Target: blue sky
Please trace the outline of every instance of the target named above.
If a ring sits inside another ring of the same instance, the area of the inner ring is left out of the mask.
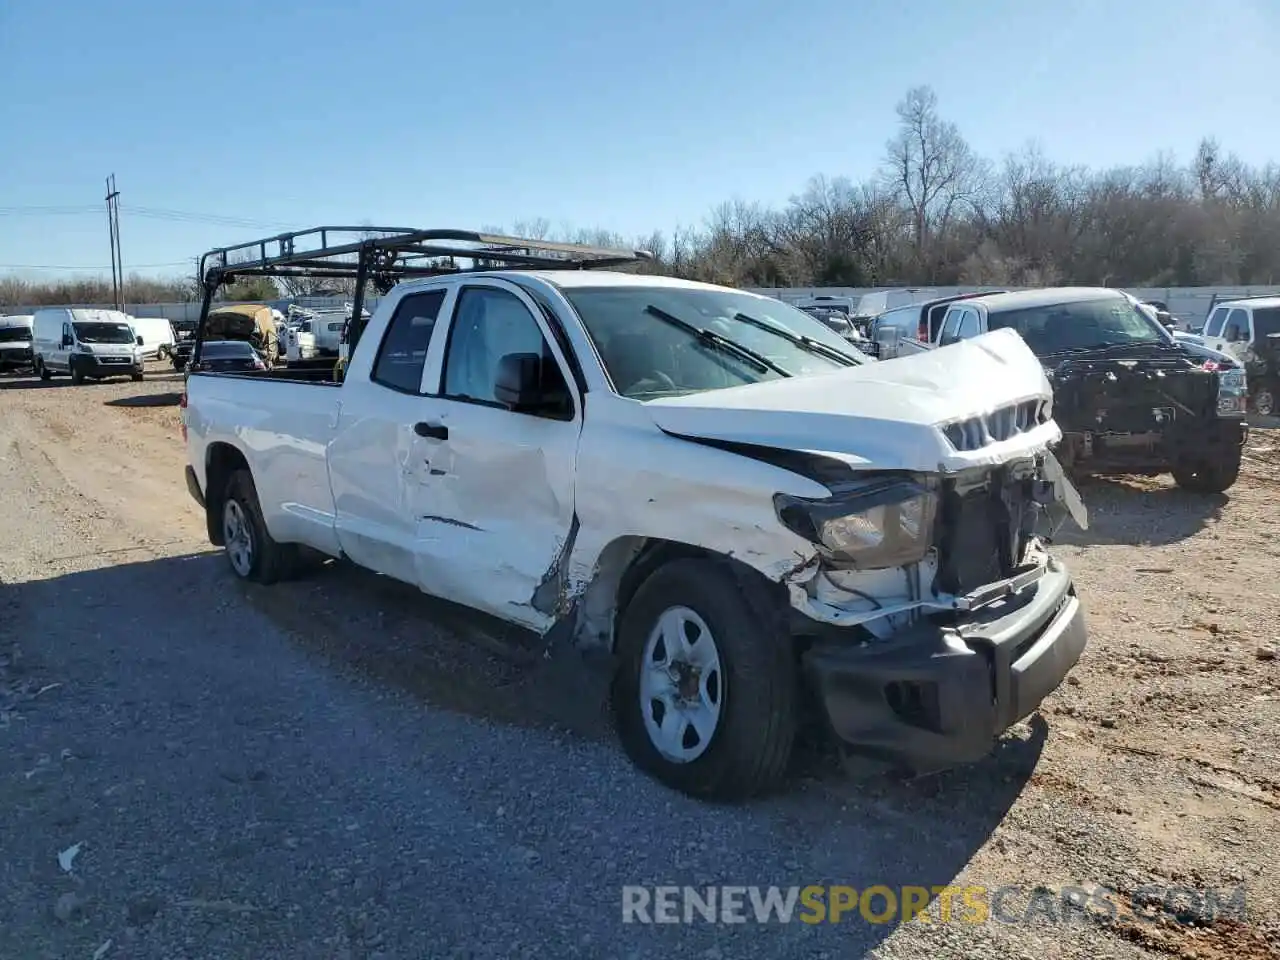
[[[1009,0],[835,0],[612,3],[582,0],[445,4],[423,0],[180,3],[175,0],[10,0],[0,8],[0,272],[47,278],[70,270],[14,270],[14,264],[108,269],[103,178],[114,171],[122,195],[122,245],[127,269],[173,274],[203,249],[324,222],[475,228],[543,217],[558,226],[601,227],[633,235],[700,223],[714,204],[735,197],[781,205],[815,173],[863,178],[875,173],[894,125],[894,105],[910,86],[929,83],[975,149],[993,158],[1035,139],[1054,160],[1098,166],[1141,162],[1164,150],[1188,159],[1203,134],[1254,163],[1280,159],[1279,2],[1275,0],[1076,0],[1040,3]]]

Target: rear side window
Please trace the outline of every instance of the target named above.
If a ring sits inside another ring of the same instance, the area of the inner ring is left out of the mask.
[[[419,393],[426,360],[427,351],[438,315],[445,297],[445,290],[435,290],[407,296],[398,305],[380,345],[374,364],[371,380],[388,388],[407,393]]]
[[[1216,337],[1220,334],[1223,324],[1228,312],[1228,308],[1219,308],[1214,311],[1206,325],[1204,331],[1204,335],[1210,337]]]
[[[1280,334],[1280,307],[1253,309],[1254,339],[1260,343],[1268,336]]]

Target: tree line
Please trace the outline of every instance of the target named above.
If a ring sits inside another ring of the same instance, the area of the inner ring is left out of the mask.
[[[546,219],[485,229],[528,237],[651,250],[655,259],[644,270],[743,287],[940,285],[1032,286],[1074,284],[1141,287],[1280,284],[1280,165],[1251,166],[1210,139],[1202,140],[1189,164],[1160,153],[1144,164],[1100,170],[1060,165],[1032,145],[996,161],[977,155],[955,124],[941,116],[935,92],[927,86],[910,89],[897,106],[897,127],[886,143],[880,169],[860,183],[846,177],[815,176],[779,210],[739,199],[716,206],[702,226],[631,239],[603,230],[554,230]],[[0,305],[111,301],[110,283],[101,279],[41,283],[0,277]],[[198,299],[195,279],[154,280],[133,275],[125,284],[129,303]],[[230,299],[259,299],[330,291],[304,281],[253,282],[225,292]]]

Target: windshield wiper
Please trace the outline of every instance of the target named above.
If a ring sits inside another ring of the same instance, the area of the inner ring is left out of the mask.
[[[846,366],[858,365],[859,361],[828,345],[803,335],[799,335],[743,313],[736,313],[733,319],[772,333],[785,340],[812,353],[832,359]]]
[[[784,377],[791,377],[792,374],[763,355],[712,330],[705,329],[673,315],[653,305],[647,305],[644,311],[671,325],[682,330],[696,338],[698,342],[734,356],[760,372],[772,371]]]

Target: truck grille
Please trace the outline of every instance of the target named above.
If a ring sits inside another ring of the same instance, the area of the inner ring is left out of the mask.
[[[944,485],[938,520],[939,567],[938,586],[945,592],[962,595],[986,585],[1012,576],[1023,559],[1029,538],[1034,529],[1039,509],[1031,494],[1031,480],[1010,478],[1008,467],[992,470],[984,483],[961,490],[954,479]]]
[[[1045,402],[1040,399],[1033,399],[998,408],[988,414],[954,422],[943,427],[943,433],[950,444],[958,452],[966,452],[980,449],[993,443],[1004,441],[1048,421]]]

